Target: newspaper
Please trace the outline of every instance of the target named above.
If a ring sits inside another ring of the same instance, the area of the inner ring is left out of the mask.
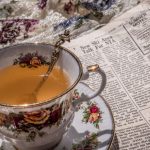
[[[113,149],[118,150],[150,150],[150,5],[148,1],[140,4],[114,20],[103,28],[74,40],[69,44],[63,45],[72,50],[80,59],[84,67],[88,65],[95,64],[99,64],[100,66],[105,72],[107,76],[107,85],[102,95],[107,101],[110,105],[115,119],[116,132],[116,136],[113,143]],[[93,74],[91,79],[87,81],[94,89],[98,88],[99,82],[100,82],[97,74]]]

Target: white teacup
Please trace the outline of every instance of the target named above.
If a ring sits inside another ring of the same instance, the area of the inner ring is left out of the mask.
[[[65,71],[66,71],[69,76],[70,81],[71,85],[67,90],[54,98],[43,102],[26,105],[12,105],[0,104],[0,129],[1,137],[13,143],[14,146],[21,150],[45,150],[53,147],[59,143],[62,138],[63,134],[66,132],[73,117],[74,112],[74,108],[72,104],[73,100],[73,93],[74,89],[78,83],[82,80],[89,78],[89,72],[96,72],[100,74],[102,78],[102,81],[99,90],[92,95],[87,96],[87,101],[101,93],[105,86],[106,82],[106,76],[104,72],[100,69],[98,65],[95,65],[87,67],[87,72],[83,73],[82,66],[78,58],[71,52],[65,48],[61,47],[62,50],[57,65],[61,67]],[[37,52],[38,54],[43,56],[49,60],[51,59],[52,50],[54,49],[54,46],[49,44],[35,44],[30,43],[24,44],[16,45],[4,48],[0,50],[0,69],[13,65],[14,61],[20,54],[24,55],[28,53],[33,53]]]

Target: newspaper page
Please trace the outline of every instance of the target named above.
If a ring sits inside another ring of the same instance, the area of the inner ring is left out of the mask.
[[[105,89],[102,93],[102,95],[107,101],[110,105],[115,119],[116,132],[116,136],[113,143],[113,149],[118,150],[150,150],[150,4],[145,2],[137,6],[114,20],[103,28],[99,29],[94,32],[74,40],[69,44],[67,43],[65,46],[73,51],[80,59],[84,67],[93,64],[99,64],[100,66],[105,72],[107,76],[107,85]],[[90,84],[93,89],[97,88],[100,82],[97,74],[93,74],[91,79],[88,80],[88,84]]]

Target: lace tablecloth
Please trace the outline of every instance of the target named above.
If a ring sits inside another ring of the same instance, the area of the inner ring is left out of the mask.
[[[20,0],[0,0],[0,47],[5,46],[16,43],[27,42],[44,42],[53,43],[56,38],[58,34],[62,33],[65,29],[69,29],[71,32],[73,38],[86,34],[104,26],[106,24],[112,19],[123,13],[127,10],[133,7],[139,3],[139,0],[28,0],[24,1]]]

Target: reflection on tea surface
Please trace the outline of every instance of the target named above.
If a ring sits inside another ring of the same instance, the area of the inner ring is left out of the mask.
[[[43,66],[45,65],[40,66],[37,68],[23,68],[18,65],[13,65],[15,66],[10,66],[1,70],[0,71],[0,103],[3,104],[15,105],[30,104],[44,101],[54,97],[60,94],[66,90],[69,86],[69,79],[66,73],[59,68],[57,67],[53,68],[53,70],[50,74],[48,78],[44,83],[36,96],[37,97],[36,99],[32,99],[28,94],[32,94],[42,79],[42,74],[43,76],[46,72],[48,68],[48,66]]]

